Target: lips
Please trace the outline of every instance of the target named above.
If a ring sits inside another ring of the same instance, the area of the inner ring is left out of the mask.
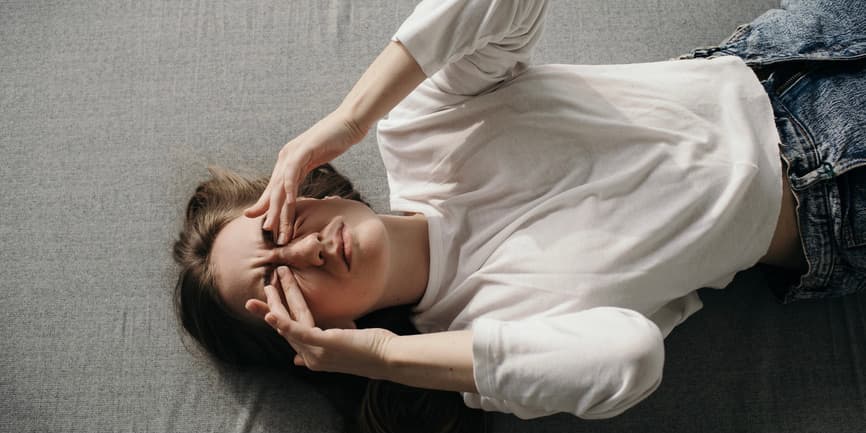
[[[337,253],[342,259],[346,265],[348,271],[350,270],[350,266],[348,258],[347,258],[345,249],[347,244],[346,239],[346,228],[345,223],[341,223],[340,228],[336,231],[336,235]]]
[[[352,250],[352,238],[351,233],[348,227],[344,224],[341,231],[342,239],[342,250],[345,262],[346,260],[348,270],[351,270]]]

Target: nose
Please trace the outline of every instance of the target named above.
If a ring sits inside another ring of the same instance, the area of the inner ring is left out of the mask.
[[[321,234],[317,232],[315,233],[310,233],[302,238],[296,239],[284,246],[277,247],[271,250],[272,257],[269,261],[274,264],[283,265],[287,265],[295,267],[316,267],[324,265],[324,247]]]

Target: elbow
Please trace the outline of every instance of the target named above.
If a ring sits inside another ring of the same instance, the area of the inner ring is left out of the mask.
[[[625,388],[630,388],[632,393],[641,396],[633,403],[635,404],[650,394],[659,386],[663,374],[665,355],[663,337],[660,330],[653,323],[649,322],[646,331],[635,344],[635,348],[627,357],[627,363],[628,367],[626,373]]]
[[[664,361],[664,345],[663,336],[660,330],[653,322],[646,320],[642,325],[640,330],[634,334],[630,346],[632,350],[626,350],[625,358],[626,364],[630,366],[629,370],[633,372],[637,377],[654,378],[653,382],[660,380],[663,371]]]
[[[579,416],[586,419],[605,419],[617,416],[636,405],[655,391],[661,383],[665,359],[663,337],[661,332],[655,324],[648,320],[632,334],[622,340],[618,346],[616,351],[611,353],[610,363],[619,367],[609,371],[609,377],[603,378],[608,392],[591,407]]]

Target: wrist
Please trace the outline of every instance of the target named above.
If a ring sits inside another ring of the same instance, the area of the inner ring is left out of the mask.
[[[464,330],[413,335],[397,336],[389,340],[384,351],[384,379],[413,387],[455,391],[478,392],[473,378],[472,331]]]
[[[405,47],[399,42],[391,41],[369,67],[342,101],[336,112],[342,113],[343,117],[350,120],[359,131],[367,132],[375,123],[389,112],[426,78],[423,71]]]
[[[382,355],[383,371],[386,377],[383,379],[394,381],[394,372],[400,365],[400,358],[397,352],[399,350],[395,340],[401,336],[397,335],[390,339],[383,345]]]
[[[372,347],[372,362],[367,363],[366,371],[358,373],[352,372],[352,374],[356,374],[377,380],[385,380],[394,381],[393,370],[395,363],[395,359],[392,355],[394,350],[392,342],[400,336],[390,331],[391,330],[373,328],[362,330],[368,332],[374,332],[378,337]]]
[[[331,114],[343,127],[348,133],[352,145],[356,144],[361,141],[365,137],[372,125],[366,123],[357,116],[353,115],[351,108],[341,106],[334,110]]]

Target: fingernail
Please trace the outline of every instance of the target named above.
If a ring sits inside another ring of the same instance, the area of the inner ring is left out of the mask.
[[[278,244],[283,245],[286,243],[287,239],[287,235],[286,233],[282,233],[279,235]]]

